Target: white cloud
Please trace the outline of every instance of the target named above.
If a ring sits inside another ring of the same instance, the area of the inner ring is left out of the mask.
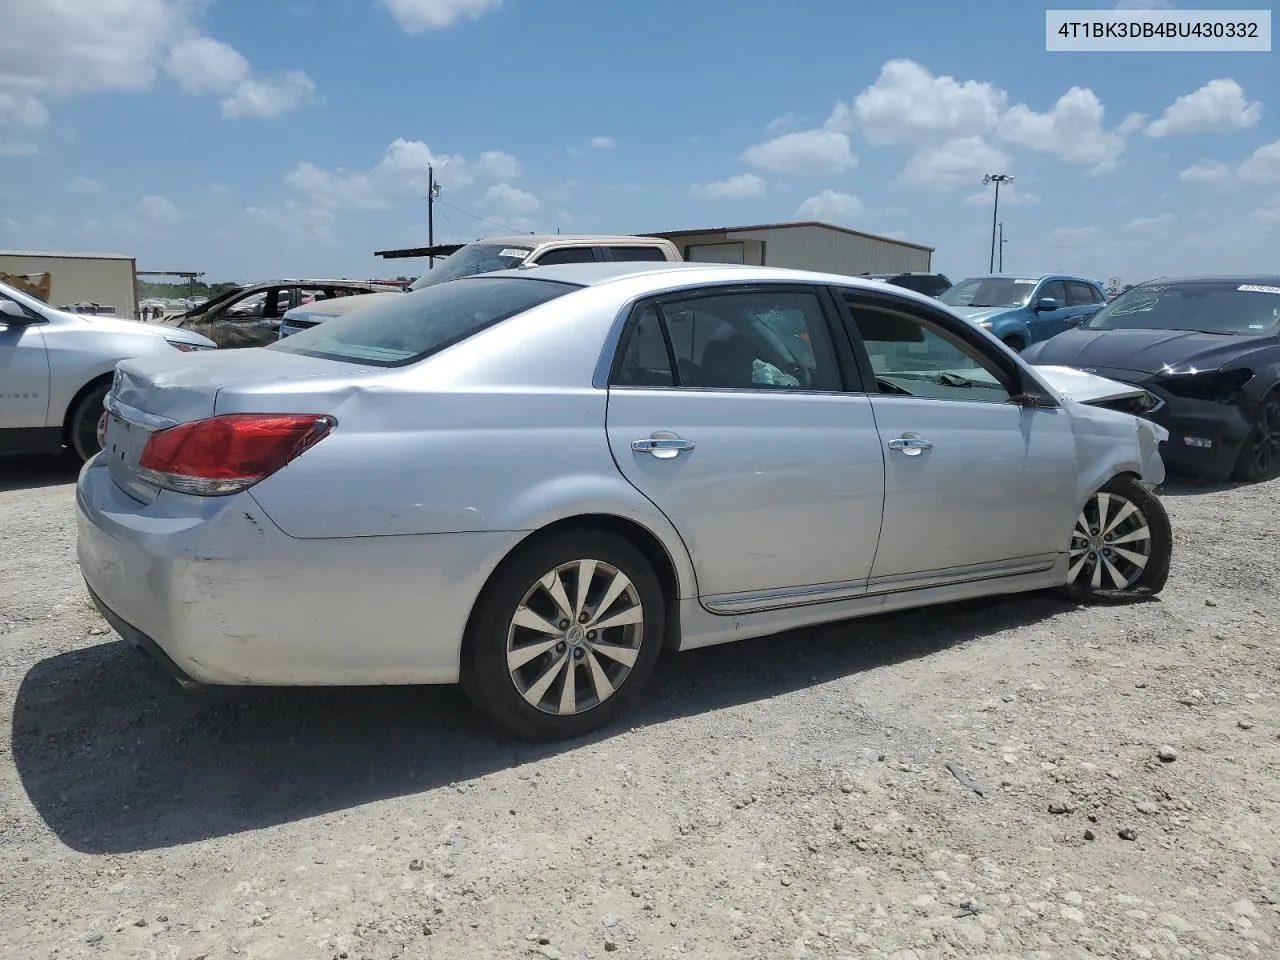
[[[261,79],[250,79],[240,84],[233,95],[222,101],[221,106],[223,116],[229,118],[273,118],[289,111],[311,100],[314,96],[316,88],[314,83],[306,73],[299,71],[289,71],[277,76]]]
[[[1119,0],[1115,5],[1114,9],[1119,10],[1143,10],[1170,9],[1174,6],[1171,0]]]
[[[1125,137],[1118,132],[1107,132],[1103,126],[1105,109],[1094,93],[1087,88],[1073,87],[1058,99],[1052,110],[1042,114],[1021,103],[1009,109],[999,122],[998,134],[1003,141],[1054,155],[1064,160],[1090,167],[1093,172],[1103,172],[1114,169],[1125,148]],[[1123,127],[1131,131],[1134,124],[1126,122]]]
[[[1036,193],[1019,191],[1014,184],[1005,184],[1001,187],[1000,197],[1001,206],[1008,205],[1028,205],[1041,202],[1041,198]],[[977,192],[966,197],[963,202],[967,205],[972,206],[991,207],[994,202],[994,187],[986,190]]]
[[[56,229],[58,225],[58,221],[48,213],[35,215],[32,219],[30,224],[39,229]]]
[[[34,97],[24,93],[0,89],[0,126],[11,125],[35,129],[43,126],[48,122],[49,114],[44,104]]]
[[[1249,103],[1241,86],[1234,79],[1214,79],[1190,94],[1179,97],[1164,112],[1162,116],[1147,127],[1146,134],[1151,137],[1160,137],[1216,131],[1245,129],[1258,123],[1262,115],[1262,105],[1258,102]]]
[[[1173,214],[1165,213],[1153,217],[1133,219],[1122,228],[1125,232],[1132,233],[1163,235],[1171,225],[1175,223],[1177,219]]]
[[[1045,245],[1049,247],[1068,248],[1091,247],[1097,245],[1102,232],[1094,226],[1074,228],[1057,228],[1051,231],[1046,238]]]
[[[82,176],[77,176],[67,183],[67,187],[68,191],[78,194],[94,194],[103,192],[105,187],[101,182]]]
[[[412,34],[448,27],[465,17],[476,20],[489,10],[499,6],[503,0],[379,0],[406,33]]]
[[[724,180],[705,184],[695,183],[690,188],[690,195],[712,200],[729,199],[746,199],[762,197],[768,192],[766,182],[757,175],[748,173],[732,176]]]
[[[274,111],[301,101],[278,95],[281,85],[297,94],[305,74],[286,75],[284,80],[255,80],[245,58],[228,45],[203,35],[195,20],[207,3],[195,0],[5,0],[0,51],[0,118],[34,128],[47,123],[47,100],[101,92],[135,92],[151,87],[162,68],[189,92],[234,94],[228,116],[265,116],[263,102],[275,103]]]
[[[514,187],[510,183],[503,182],[494,185],[489,188],[484,197],[485,205],[506,214],[528,214],[538,211],[541,205],[537,197],[531,193]]]
[[[797,217],[841,224],[851,223],[864,214],[864,206],[857,196],[826,189],[802,202],[797,211]]]
[[[858,160],[852,153],[849,138],[845,133],[826,129],[815,129],[807,131],[784,134],[766,142],[749,148],[742,154],[741,159],[752,166],[771,171],[798,174],[826,174],[840,172],[856,166]]]
[[[166,226],[178,223],[183,218],[176,205],[166,198],[156,195],[149,195],[142,198],[135,206],[135,211],[140,218],[156,226]]]
[[[1261,183],[1280,183],[1280,140],[1258,147],[1239,167],[1238,173],[1241,178],[1249,181]]]
[[[898,179],[901,184],[934,189],[945,189],[969,183],[979,182],[985,174],[1007,172],[1010,161],[1005,153],[989,144],[981,136],[970,136],[945,143],[919,151],[909,159]]]
[[[7,156],[16,157],[37,155],[40,151],[36,144],[25,141],[13,141],[11,142],[0,142],[0,156]]]
[[[238,51],[226,44],[208,37],[197,37],[177,43],[170,48],[165,64],[166,71],[187,92],[196,94],[215,93],[225,94],[234,91],[250,75],[250,64]]]
[[[337,246],[338,242],[333,230],[334,214],[330,211],[309,206],[292,199],[287,199],[280,203],[261,207],[251,206],[243,209],[241,218],[257,230],[270,231],[292,246],[306,248],[317,241],[327,246]]]
[[[306,161],[299,162],[285,177],[286,184],[311,198],[314,207],[329,209],[386,209],[409,197],[425,197],[428,187],[428,166],[433,167],[436,181],[447,189],[466,187],[478,181],[492,182],[516,178],[521,172],[519,160],[501,151],[487,151],[474,160],[458,155],[434,154],[424,142],[400,138],[390,144],[379,162],[368,171],[326,170]]]
[[[839,103],[827,123],[829,128],[847,132],[854,120],[869,142],[881,145],[904,144],[926,145],[988,134],[993,131],[1007,100],[1007,93],[990,83],[974,81],[960,81],[950,76],[933,76],[928,69],[909,59],[894,59],[884,64],[877,80],[856,97],[851,108]]]
[[[1228,165],[1217,161],[1207,160],[1202,160],[1179,172],[1179,179],[1188,183],[1217,184],[1228,182],[1232,176],[1232,170]]]
[[[210,196],[219,197],[230,195],[230,188],[223,184],[215,181],[208,184],[204,189],[204,193]]]
[[[616,142],[611,138],[607,136],[596,136],[589,141],[589,145],[594,148],[605,150],[610,149],[616,146]]]
[[[765,131],[766,134],[776,134],[790,127],[801,125],[802,121],[795,113],[789,113],[772,119],[766,126]]]

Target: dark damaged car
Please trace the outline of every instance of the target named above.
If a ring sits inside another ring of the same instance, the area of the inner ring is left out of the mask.
[[[211,339],[222,349],[266,346],[278,339],[281,320],[286,312],[301,305],[375,293],[398,292],[402,287],[386,283],[351,280],[278,280],[250,285],[231,290],[165,322]]]
[[[1280,477],[1280,275],[1160,279],[1132,287],[1077,328],[1027,348],[1022,356],[1033,364],[1071,367],[1144,388],[1152,397],[1140,414],[1171,431],[1160,452],[1168,467],[1207,478],[1255,482]]]

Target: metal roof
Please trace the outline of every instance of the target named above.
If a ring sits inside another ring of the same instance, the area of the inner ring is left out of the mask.
[[[665,238],[722,233],[737,233],[757,231],[789,229],[805,227],[815,227],[892,244],[933,252],[936,248],[907,241],[869,233],[818,221],[792,221],[740,226],[728,226],[670,231],[650,232],[642,235]]]
[[[127,260],[135,260],[135,257],[121,254],[107,253],[81,253],[37,251],[20,251],[0,250],[0,256],[6,256],[40,258],[94,259]]]

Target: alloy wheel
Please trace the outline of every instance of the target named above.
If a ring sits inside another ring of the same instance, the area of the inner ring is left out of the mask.
[[[600,560],[583,559],[559,565],[545,574],[522,596],[508,628],[506,659],[509,676],[525,702],[545,713],[562,716],[577,715],[600,705],[618,690],[636,663],[644,633],[644,611],[637,588],[621,570]]]
[[[1274,476],[1280,463],[1280,399],[1268,399],[1260,409],[1251,451],[1256,476],[1265,478]]]
[[[1152,553],[1151,531],[1147,519],[1136,505],[1125,497],[1112,492],[1097,492],[1085,505],[1077,520],[1072,536],[1069,551],[1068,583],[1094,590],[1127,590],[1142,576]]]

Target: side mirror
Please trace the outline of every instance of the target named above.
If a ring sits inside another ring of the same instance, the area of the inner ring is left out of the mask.
[[[13,324],[28,324],[32,322],[29,314],[15,301],[5,299],[0,301],[0,323]]]
[[[1045,297],[1037,300],[1035,306],[1036,312],[1049,312],[1057,310],[1059,307],[1058,301],[1054,298]]]

